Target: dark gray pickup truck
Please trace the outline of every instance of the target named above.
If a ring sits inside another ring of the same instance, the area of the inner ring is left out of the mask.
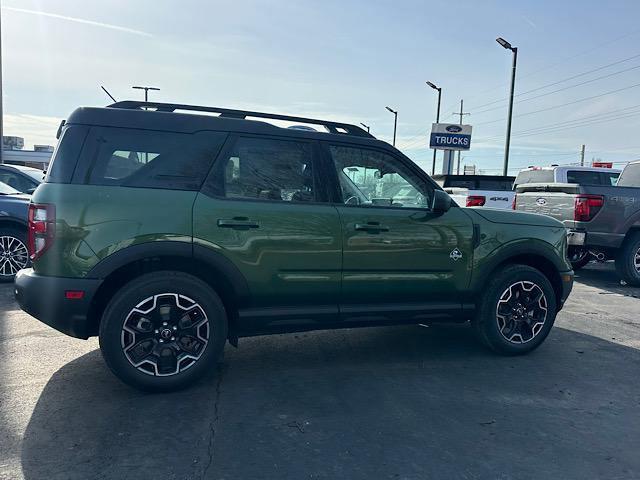
[[[566,183],[530,183],[516,187],[516,195],[515,206],[517,210],[547,215],[562,221],[567,229],[570,259],[575,269],[581,268],[594,256],[601,260],[615,258],[618,275],[630,285],[640,286],[640,161],[629,163],[621,174],[616,185],[586,185]]]

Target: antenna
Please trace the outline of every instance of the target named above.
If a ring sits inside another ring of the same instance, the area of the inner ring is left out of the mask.
[[[117,101],[109,92],[105,87],[101,85],[101,89],[108,95],[113,102],[117,102]]]

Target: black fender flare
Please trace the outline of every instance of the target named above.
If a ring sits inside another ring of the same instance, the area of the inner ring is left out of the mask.
[[[534,256],[541,257],[552,264],[558,273],[568,271],[562,260],[558,255],[556,249],[550,244],[541,240],[535,239],[521,239],[509,243],[498,248],[489,254],[489,258],[482,260],[482,264],[477,275],[472,276],[470,287],[470,291],[475,292],[479,291],[488,280],[489,276],[494,272],[497,267],[513,258],[525,256]]]
[[[223,254],[205,246],[195,245],[190,242],[170,241],[157,241],[155,242],[147,242],[126,247],[101,260],[87,273],[86,278],[95,279],[104,279],[120,268],[136,261],[160,257],[181,257],[207,267],[223,276],[232,286],[238,299],[243,300],[249,298],[249,289],[245,278],[236,266],[227,258]]]

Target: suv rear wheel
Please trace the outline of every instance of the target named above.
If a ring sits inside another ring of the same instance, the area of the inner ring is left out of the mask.
[[[640,232],[636,232],[627,238],[622,247],[618,252],[615,262],[616,270],[620,278],[621,278],[628,284],[634,286],[640,286]]]
[[[495,352],[506,355],[515,355],[527,353],[538,347],[545,339],[552,327],[556,316],[556,297],[550,281],[540,272],[532,267],[521,265],[510,265],[497,272],[487,287],[475,320],[475,328],[481,340]]]
[[[227,316],[221,300],[209,286],[198,278],[179,272],[164,271],[146,274],[130,282],[115,294],[105,309],[100,326],[99,338],[101,351],[108,366],[116,376],[129,385],[143,390],[160,391],[170,391],[188,386],[214,367],[215,363],[222,353],[227,337]]]

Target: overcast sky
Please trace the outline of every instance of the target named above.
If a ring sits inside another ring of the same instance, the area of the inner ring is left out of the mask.
[[[457,123],[458,119],[450,114],[465,100],[466,122],[475,126],[471,151],[464,153],[463,164],[475,164],[489,173],[498,173],[502,161],[506,120],[506,100],[512,55],[494,41],[500,35],[519,48],[511,164],[514,170],[532,164],[568,163],[579,161],[580,144],[586,144],[586,157],[618,162],[640,158],[640,3],[636,0],[604,2],[588,0],[480,1],[282,1],[112,0],[108,1],[50,0],[3,0],[2,5],[2,53],[4,84],[5,134],[24,136],[28,147],[35,143],[54,143],[57,124],[77,106],[109,104],[99,85],[105,85],[117,99],[141,98],[141,92],[130,90],[131,85],[154,85],[163,90],[151,94],[154,100],[263,110],[369,124],[374,135],[390,142],[394,117],[383,108],[388,105],[399,111],[398,146],[421,165],[430,165],[432,152],[426,148],[428,130],[435,117],[436,93],[424,84],[427,79],[443,87],[442,119]]]

